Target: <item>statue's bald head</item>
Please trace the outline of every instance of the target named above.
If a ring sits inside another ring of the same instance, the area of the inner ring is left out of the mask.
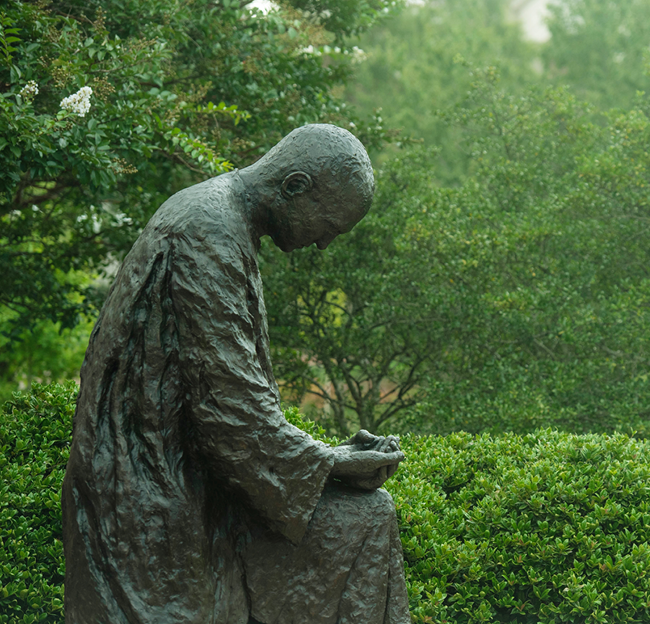
[[[370,207],[374,191],[374,180],[371,163],[363,144],[352,134],[346,130],[330,124],[310,124],[295,129],[270,150],[258,163],[263,166],[269,165],[283,182],[294,172],[303,172],[309,176],[315,189],[321,194],[333,191],[350,195],[346,200],[363,209],[364,215]],[[289,179],[285,183],[282,191],[289,194],[299,186],[301,181],[298,175],[297,180]]]
[[[256,179],[266,187],[265,196],[272,195],[264,221],[264,233],[268,233],[282,250],[288,251],[315,243],[322,250],[338,235],[349,231],[369,211],[374,191],[374,179],[370,160],[361,142],[348,131],[330,124],[312,124],[295,129],[250,168],[255,171]]]

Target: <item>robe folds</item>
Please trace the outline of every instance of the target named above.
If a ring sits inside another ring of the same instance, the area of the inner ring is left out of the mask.
[[[360,492],[327,483],[333,460],[330,448],[285,421],[270,361],[268,332],[254,238],[244,217],[245,190],[236,172],[201,183],[174,195],[157,211],[122,264],[93,331],[81,374],[81,385],[74,420],[72,446],[63,487],[64,548],[66,560],[65,607],[67,624],[245,624],[256,621],[266,624],[405,624],[408,619],[400,547],[392,501],[385,491]],[[364,565],[375,585],[371,618],[360,614],[357,596]],[[285,596],[277,595],[279,579],[284,579]]]

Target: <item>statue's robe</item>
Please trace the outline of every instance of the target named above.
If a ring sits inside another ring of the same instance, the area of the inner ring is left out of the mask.
[[[81,387],[74,419],[73,440],[63,488],[64,547],[66,560],[65,605],[67,624],[245,624],[256,621],[266,624],[404,624],[409,621],[402,566],[403,562],[392,499],[385,491],[361,492],[326,483],[333,462],[329,448],[285,421],[271,367],[268,333],[254,238],[245,215],[245,191],[237,173],[221,176],[177,193],[156,212],[122,265],[93,331],[81,374]]]

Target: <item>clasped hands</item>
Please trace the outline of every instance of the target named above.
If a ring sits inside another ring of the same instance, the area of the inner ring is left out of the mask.
[[[373,490],[382,486],[384,482],[394,474],[400,462],[405,458],[404,454],[400,451],[399,440],[396,436],[376,436],[365,430],[360,430],[352,437],[332,449],[335,461],[329,476],[354,488]]]

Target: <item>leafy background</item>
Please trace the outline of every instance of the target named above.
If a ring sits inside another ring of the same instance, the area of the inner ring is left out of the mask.
[[[285,400],[298,405],[332,434],[342,435],[361,426],[377,432],[530,431],[545,425],[576,432],[621,430],[645,435],[648,419],[647,281],[648,193],[647,5],[639,1],[563,0],[549,8],[547,42],[528,41],[507,0],[463,0],[404,6],[393,2],[297,2],[277,5],[267,12],[232,1],[24,2],[9,0],[0,13],[0,271],[0,399],[40,381],[76,378],[91,326],[121,259],[159,203],[178,189],[231,168],[248,165],[297,124],[325,120],[349,128],[367,145],[376,167],[377,190],[374,210],[365,221],[322,254],[310,248],[285,257],[265,241],[261,256],[276,373]],[[83,118],[60,108],[61,99],[86,85],[93,87],[90,112]],[[31,98],[22,91],[29,80],[38,83],[39,93]]]

